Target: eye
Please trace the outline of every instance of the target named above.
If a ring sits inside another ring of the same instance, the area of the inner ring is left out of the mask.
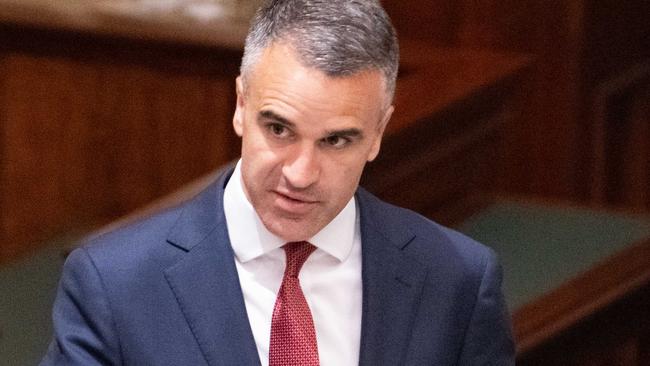
[[[267,126],[267,127],[271,133],[272,134],[277,137],[285,137],[287,136],[289,132],[286,126],[283,125],[278,123],[272,123],[268,125]]]
[[[325,138],[324,141],[326,145],[336,148],[341,148],[348,144],[350,140],[344,137],[337,135],[332,135]]]

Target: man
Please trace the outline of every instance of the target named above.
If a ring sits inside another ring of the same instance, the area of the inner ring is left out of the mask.
[[[247,38],[240,76],[236,81],[237,103],[232,125],[242,140],[242,157],[235,167],[224,171],[214,184],[189,202],[145,220],[92,240],[72,253],[66,263],[53,313],[55,336],[42,365],[513,365],[513,348],[508,317],[500,290],[500,270],[491,250],[407,210],[385,204],[357,186],[364,166],[378,155],[382,134],[391,116],[398,61],[397,44],[392,26],[380,5],[372,0],[269,1],[256,15]]]

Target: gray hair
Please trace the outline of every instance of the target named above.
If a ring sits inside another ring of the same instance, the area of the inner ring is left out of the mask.
[[[343,77],[367,70],[380,70],[384,76],[388,101],[392,101],[394,93],[399,60],[399,49],[395,31],[387,14],[377,0],[269,0],[259,9],[253,19],[248,33],[240,71],[245,85],[247,76],[265,49],[276,41],[287,41],[296,51],[305,67],[313,67],[332,77]]]

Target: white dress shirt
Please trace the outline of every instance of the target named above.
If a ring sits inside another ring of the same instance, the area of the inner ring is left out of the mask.
[[[362,305],[361,256],[361,242],[358,210],[354,196],[339,214],[325,227],[308,241],[317,248],[306,261],[299,274],[300,283],[313,317],[321,365],[358,365],[359,355]],[[247,313],[262,365],[267,366],[269,362],[269,349],[272,313],[282,280],[286,261],[283,246],[286,242],[268,231],[259,218],[243,191],[239,161],[225,189],[223,202],[229,236],[235,255],[236,266],[243,293]]]

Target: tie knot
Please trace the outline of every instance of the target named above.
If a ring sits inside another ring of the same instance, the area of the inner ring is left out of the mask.
[[[306,260],[316,248],[316,247],[309,243],[310,242],[303,241],[299,242],[292,242],[288,243],[283,246],[286,256],[286,263],[285,276],[289,276],[297,278],[300,271],[303,265]]]

